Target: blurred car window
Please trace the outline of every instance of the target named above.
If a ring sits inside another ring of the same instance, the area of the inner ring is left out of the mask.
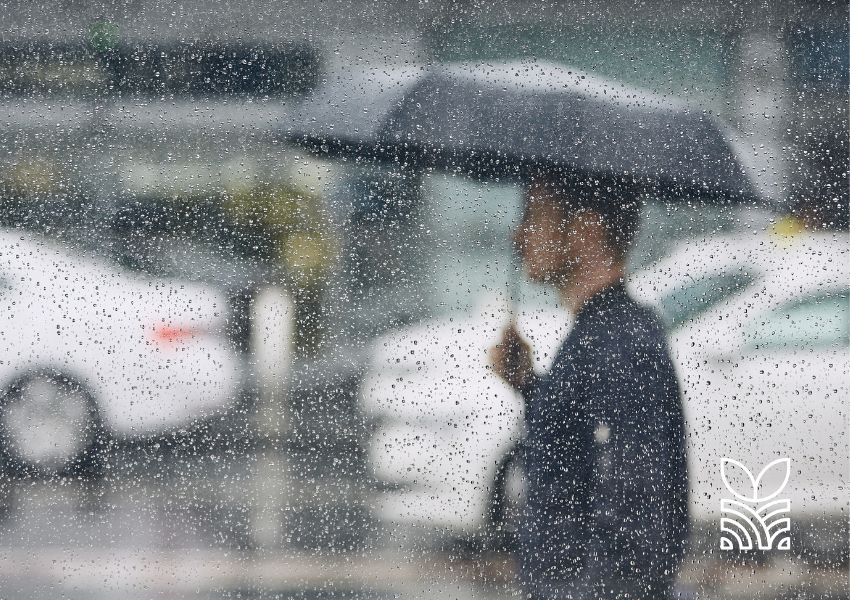
[[[850,296],[850,290],[845,289],[806,297],[787,303],[781,307],[770,312],[762,319],[757,319],[751,322],[747,345],[750,348],[779,349],[786,348],[809,348],[842,347],[850,344],[850,307],[848,303]]]
[[[756,277],[750,273],[741,270],[705,274],[688,285],[682,286],[663,296],[659,302],[659,307],[668,327],[674,329],[702,314],[716,305],[721,301],[743,290],[755,281]]]
[[[484,298],[504,295],[513,279],[510,234],[521,215],[521,188],[517,185],[502,185],[484,184],[468,179],[440,174],[427,178],[424,187],[426,208],[431,232],[430,246],[433,257],[433,268],[428,279],[423,281],[430,289],[431,306],[436,314],[457,310],[469,310]]]

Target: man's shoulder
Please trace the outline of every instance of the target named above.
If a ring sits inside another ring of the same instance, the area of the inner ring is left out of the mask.
[[[594,339],[598,342],[615,347],[627,347],[637,344],[649,344],[655,346],[663,346],[666,339],[666,333],[662,320],[653,308],[638,302],[627,295],[622,301],[600,313],[598,318],[588,321],[586,331],[588,337]]]

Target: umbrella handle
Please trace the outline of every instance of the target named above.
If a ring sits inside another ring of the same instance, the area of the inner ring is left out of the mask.
[[[506,302],[509,324],[516,326],[518,307],[521,296],[521,281],[523,270],[521,257],[516,249],[512,249],[510,263],[507,275],[506,290]]]

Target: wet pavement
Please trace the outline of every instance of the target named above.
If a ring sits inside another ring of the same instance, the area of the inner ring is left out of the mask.
[[[308,448],[201,451],[191,446],[171,449],[155,446],[120,450],[111,456],[103,480],[3,481],[6,503],[0,534],[0,596],[4,598],[84,599],[189,598],[297,598],[500,599],[518,597],[512,586],[510,562],[506,555],[460,556],[435,550],[440,542],[426,531],[383,527],[369,514],[371,491],[341,458],[321,458]],[[731,566],[710,561],[710,550],[703,558],[690,561],[682,577],[681,598],[730,599],[760,599],[847,598],[847,579],[845,571],[808,569],[792,561]]]
[[[426,539],[381,528],[368,514],[368,490],[352,478],[332,472],[332,466],[295,453],[269,450],[208,453],[135,448],[114,457],[101,481],[70,480],[4,482],[6,497],[4,519],[0,526],[0,579],[3,598],[347,598],[508,598],[503,576],[497,585],[488,584],[468,568],[423,550]]]

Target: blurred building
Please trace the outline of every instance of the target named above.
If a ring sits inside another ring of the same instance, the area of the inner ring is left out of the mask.
[[[321,336],[319,298],[339,252],[361,276],[362,312],[386,326],[412,317],[417,298],[397,291],[418,275],[392,240],[413,240],[416,184],[401,177],[327,174],[323,181],[302,151],[282,145],[275,117],[324,77],[351,66],[512,59],[555,60],[656,91],[687,98],[735,125],[739,146],[763,192],[782,210],[799,205],[827,226],[847,228],[848,182],[848,36],[846,6],[838,2],[643,2],[588,2],[439,0],[372,2],[357,0],[296,1],[246,0],[235,2],[58,1],[48,5],[18,0],[4,4],[7,27],[0,44],[0,118],[4,151],[0,158],[0,214],[5,224],[47,229],[58,235],[72,224],[83,225],[82,241],[113,252],[126,266],[217,282],[227,288],[235,304],[249,302],[252,287],[286,278],[312,306],[302,321]],[[330,179],[343,175],[328,217],[315,207]],[[352,285],[331,293],[333,303],[350,307]],[[236,322],[233,337],[245,343],[248,325]],[[289,215],[267,205],[283,195]],[[386,197],[403,198],[387,212]],[[100,236],[107,226],[116,236]]]
[[[37,3],[18,1],[5,4],[7,27],[4,40],[78,41],[93,34],[102,44],[113,36],[124,42],[186,43],[195,40],[213,40],[239,45],[297,43],[317,49],[327,72],[348,64],[417,62],[528,57],[556,60],[646,87],[695,99],[737,124],[764,180],[763,186],[777,202],[787,200],[795,192],[828,196],[841,187],[846,198],[848,40],[846,6],[839,2],[684,2],[674,4],[654,0],[636,5],[626,2],[514,2],[506,0],[482,3],[469,0],[365,2],[358,0],[313,2],[254,0],[221,3],[195,0],[175,6],[167,1],[82,2],[65,0],[45,7]],[[109,25],[92,31],[97,22]]]

